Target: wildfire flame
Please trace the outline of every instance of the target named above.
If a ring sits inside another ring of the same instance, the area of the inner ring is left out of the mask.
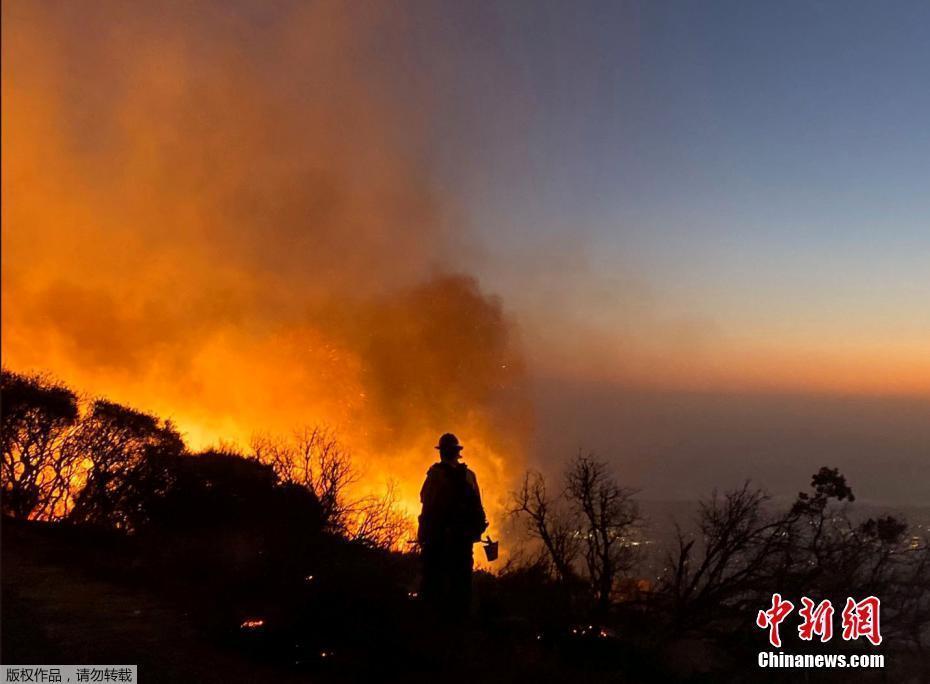
[[[419,117],[426,103],[403,98],[368,47],[397,30],[390,16],[358,17],[347,5],[320,3],[283,10],[254,21],[208,4],[158,6],[117,2],[44,4],[11,2],[3,4],[3,363],[17,371],[47,370],[77,388],[173,419],[194,449],[227,440],[244,446],[255,432],[286,434],[305,425],[324,425],[335,431],[365,475],[360,487],[377,494],[388,478],[396,480],[398,499],[412,518],[419,511],[418,492],[439,434],[454,430],[465,444],[464,458],[477,473],[496,534],[513,474],[521,467],[530,422],[521,351],[500,302],[486,295],[453,255],[462,237],[449,227],[448,197],[429,184]]]

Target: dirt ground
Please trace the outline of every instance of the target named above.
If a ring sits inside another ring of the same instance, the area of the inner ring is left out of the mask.
[[[0,657],[5,664],[138,664],[141,682],[275,682],[308,681],[308,677],[251,661],[230,650],[208,642],[187,619],[183,611],[161,605],[151,596],[127,586],[82,575],[62,552],[68,549],[45,537],[4,526],[2,543],[2,632],[0,636]]]

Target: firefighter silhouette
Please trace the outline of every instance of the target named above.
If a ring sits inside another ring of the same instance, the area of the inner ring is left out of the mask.
[[[421,550],[423,566],[423,581],[421,592],[423,599],[440,617],[451,620],[461,620],[467,616],[470,604],[473,561],[473,544],[480,541],[481,535],[488,526],[475,473],[460,461],[462,448],[455,434],[443,434],[435,448],[439,451],[440,461],[430,466],[420,494],[422,511],[419,517],[418,540]]]

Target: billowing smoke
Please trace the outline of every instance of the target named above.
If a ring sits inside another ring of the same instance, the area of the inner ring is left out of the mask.
[[[403,68],[403,23],[388,5],[357,11],[355,3],[42,3],[11,1],[3,5],[3,363],[17,370],[46,369],[77,387],[174,418],[195,447],[225,438],[244,442],[256,431],[283,433],[306,424],[329,424],[361,460],[374,488],[389,474],[398,479],[403,499],[411,507],[438,433],[457,430],[494,508],[519,464],[529,425],[520,351],[503,309],[456,262],[456,247],[469,242],[450,218],[452,197],[432,185],[424,126],[430,103]]]

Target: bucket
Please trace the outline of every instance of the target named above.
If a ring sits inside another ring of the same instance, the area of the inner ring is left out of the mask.
[[[489,536],[483,541],[483,548],[488,562],[494,562],[498,557],[498,547],[499,545],[497,541],[492,541]]]

